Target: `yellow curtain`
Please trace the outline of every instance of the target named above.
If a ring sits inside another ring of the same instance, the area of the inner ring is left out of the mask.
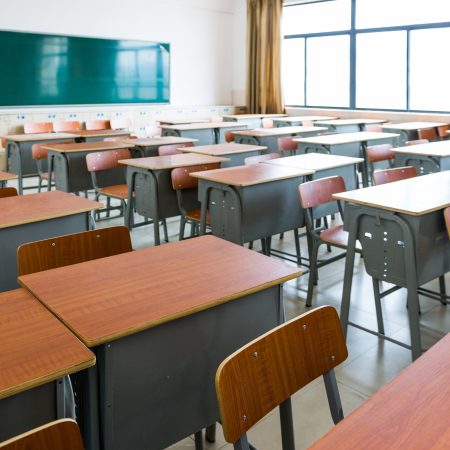
[[[283,0],[247,0],[247,52],[248,58],[247,81],[247,107],[248,113],[282,113],[284,109],[281,87],[281,19]]]

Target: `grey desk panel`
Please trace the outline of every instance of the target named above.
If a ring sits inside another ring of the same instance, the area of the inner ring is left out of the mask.
[[[437,172],[442,171],[450,170],[450,156],[440,157],[442,156],[435,156],[421,155],[414,153],[402,153],[396,152],[395,159],[395,166],[397,167],[410,166],[415,166],[419,175],[424,175]]]
[[[227,122],[235,122],[239,124],[243,124],[250,129],[258,128],[262,127],[262,119],[260,118],[253,118],[241,119],[226,117],[224,117],[224,121]]]
[[[217,143],[216,138],[216,133],[214,128],[201,129],[187,130],[178,130],[162,127],[162,136],[171,136],[182,137],[186,138],[197,139],[198,141],[195,145],[209,145]]]
[[[237,122],[235,126],[231,127],[223,127],[225,128],[220,127],[215,129],[216,135],[216,142],[217,144],[221,144],[226,143],[225,137],[226,131],[245,130],[252,128],[246,124],[242,124],[241,122]]]

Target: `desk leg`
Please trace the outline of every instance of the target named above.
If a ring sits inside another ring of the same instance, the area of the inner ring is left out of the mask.
[[[48,158],[48,174],[47,191],[50,191],[51,189],[51,180],[53,179],[54,167],[54,155],[53,155],[49,153]]]
[[[132,227],[133,217],[133,194],[135,191],[135,184],[136,172],[132,170],[129,166],[127,169],[127,183],[128,187],[127,206],[125,213],[125,225],[130,231]]]
[[[5,164],[8,164],[12,171],[17,174],[18,187],[18,191],[19,195],[23,195],[23,184],[22,161],[20,148],[20,145],[15,142],[11,142],[10,145],[9,154],[6,155],[7,161],[10,161]]]
[[[365,160],[361,163],[362,169],[362,177],[363,187],[368,187],[369,185],[369,176],[368,172],[367,155],[367,142],[361,142],[360,149],[360,157],[364,159]]]

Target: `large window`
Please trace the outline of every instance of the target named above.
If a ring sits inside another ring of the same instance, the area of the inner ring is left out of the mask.
[[[323,107],[337,108],[448,112],[450,108],[450,92],[447,88],[450,72],[446,50],[450,41],[450,0],[347,0],[324,0],[285,6],[283,20],[284,47],[283,52],[283,75],[285,103],[290,106]]]

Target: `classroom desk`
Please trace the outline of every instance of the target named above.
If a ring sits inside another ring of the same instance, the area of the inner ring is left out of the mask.
[[[275,127],[294,126],[302,126],[304,121],[313,122],[324,120],[334,120],[338,117],[326,116],[322,116],[310,115],[308,116],[290,116],[274,119],[273,122]]]
[[[365,130],[365,125],[370,124],[381,124],[387,121],[383,119],[375,119],[358,118],[354,119],[346,119],[324,120],[319,120],[315,122],[319,126],[327,126],[329,130],[334,131],[338,133],[351,133]]]
[[[400,135],[393,133],[367,132],[357,132],[353,133],[344,133],[306,138],[298,138],[293,139],[300,144],[299,149],[300,153],[318,152],[319,153],[328,153],[337,155],[363,158],[364,160],[361,166],[363,186],[368,186],[368,164],[366,151],[369,143],[379,143],[386,140],[393,142]]]
[[[24,289],[17,289],[0,294],[0,442],[59,418],[71,417],[72,411],[71,405],[65,402],[64,392],[71,392],[70,384],[65,376],[95,365],[95,356],[57,319],[42,305]]]
[[[395,164],[397,167],[408,166],[415,166],[419,175],[421,175],[441,171],[450,170],[450,141],[442,141],[423,144],[395,148],[393,149],[396,153],[395,158]]]
[[[313,173],[313,171],[260,164],[235,167],[193,173],[190,175],[199,179],[198,197],[201,204],[201,216],[200,233],[204,234],[206,225],[206,213],[208,209],[212,234],[240,245],[255,240],[268,238],[274,235],[291,230],[295,230],[304,226],[304,215],[299,203],[298,192],[298,185],[304,181],[304,177]]]
[[[283,321],[282,283],[301,275],[297,269],[212,236],[204,236],[20,277],[20,282],[73,331],[97,355],[97,365],[87,371],[86,377],[92,389],[85,413],[92,423],[91,434],[83,436],[87,450],[122,450],[127,448],[137,450],[164,448],[219,420],[214,383],[215,373],[220,362],[235,350]],[[103,445],[98,447],[98,434]]]
[[[162,125],[180,125],[184,124],[201,123],[208,123],[211,121],[207,119],[158,119],[158,122]]]
[[[349,232],[342,301],[340,318],[345,333],[349,322],[349,314],[356,238],[360,242],[367,273],[377,280],[387,282],[407,289],[407,300],[409,320],[411,332],[412,356],[415,360],[421,353],[418,288],[424,284],[443,275],[450,270],[450,245],[444,221],[443,210],[450,205],[450,171],[446,171],[386,184],[333,195],[336,199],[347,202],[344,225]]]
[[[37,176],[38,173],[36,161],[33,160],[31,151],[32,145],[51,141],[68,142],[72,142],[77,138],[77,134],[71,133],[39,133],[35,134],[27,134],[7,135],[2,137],[6,139],[5,162],[5,170],[13,172],[18,175],[18,188],[19,194],[23,194],[23,178],[26,176]]]
[[[160,146],[178,144],[191,143],[195,143],[199,140],[195,139],[172,136],[168,136],[164,137],[158,137],[135,139],[126,139],[121,142],[130,146],[130,147],[134,146],[133,148],[139,151],[143,157],[158,156],[158,150]]]
[[[76,142],[87,142],[102,141],[106,138],[111,137],[124,137],[130,136],[131,132],[124,130],[115,130],[108,129],[104,130],[79,130],[74,133],[77,135]]]
[[[270,165],[304,169],[313,171],[315,172],[308,177],[312,180],[334,176],[343,176],[347,190],[357,189],[358,185],[357,174],[357,165],[363,162],[363,158],[356,158],[344,156],[316,153],[305,154],[265,161],[263,164],[268,164]]]
[[[295,127],[261,128],[261,129],[238,131],[234,132],[235,142],[238,143],[252,145],[259,145],[267,147],[267,153],[279,152],[277,138],[284,137],[307,136],[316,136],[319,132],[327,130],[325,127],[297,126]]]
[[[208,123],[196,123],[180,125],[164,126],[161,127],[163,136],[174,136],[197,139],[200,146],[201,145],[205,145],[225,143],[225,132],[229,130],[240,130],[247,129],[247,125],[243,124],[228,122],[210,122]]]
[[[90,211],[101,208],[102,204],[71,195],[58,191],[49,192],[4,198],[0,199],[0,243],[1,247],[0,256],[0,292],[17,288],[17,272],[16,255],[18,246],[24,243],[87,230],[89,229],[89,215]]]
[[[437,450],[448,448],[450,443],[450,428],[448,424],[450,409],[450,385],[448,381],[450,376],[450,334],[447,334],[416,361],[404,370],[326,434],[309,448],[313,450],[337,450],[358,449],[377,450],[381,449],[398,450],[408,449],[425,450]]]
[[[408,122],[392,124],[383,125],[382,127],[385,131],[389,132],[400,133],[400,145],[404,145],[406,141],[418,139],[418,130],[423,129],[431,128],[435,128],[448,125],[447,123],[429,122],[422,122],[419,121],[415,122]]]
[[[13,173],[0,171],[0,187],[5,187],[7,182],[8,181],[12,180],[17,179],[17,175]]]
[[[221,167],[230,167],[242,165],[245,163],[245,158],[260,155],[267,147],[261,146],[231,143],[226,143],[224,144],[217,144],[193,147],[181,147],[177,150],[184,153],[190,153],[207,155],[228,158],[228,161],[224,161],[221,165]]]
[[[156,246],[160,244],[159,224],[160,220],[180,215],[175,191],[172,186],[171,177],[171,170],[175,168],[223,162],[228,159],[204,155],[189,153],[173,155],[123,160],[118,162],[127,166],[128,204],[133,204],[136,212],[146,218],[150,218],[154,223],[154,240]],[[133,208],[127,208],[126,217],[126,224],[130,226],[133,212]]]
[[[234,114],[230,115],[224,115],[223,117],[224,121],[229,122],[236,122],[248,125],[248,128],[255,128],[262,127],[262,119],[266,118],[273,119],[280,117],[285,117],[287,114]]]
[[[90,172],[88,172],[86,162],[86,155],[95,152],[122,149],[130,148],[129,145],[119,142],[91,141],[93,142],[84,142],[61,144],[47,144],[43,147],[48,150],[48,167],[49,177],[54,176],[55,189],[65,192],[78,192],[93,189],[92,178]],[[112,171],[110,174],[104,173],[102,177],[107,185],[123,184],[123,177]],[[47,189],[50,190],[51,186],[49,182]]]

